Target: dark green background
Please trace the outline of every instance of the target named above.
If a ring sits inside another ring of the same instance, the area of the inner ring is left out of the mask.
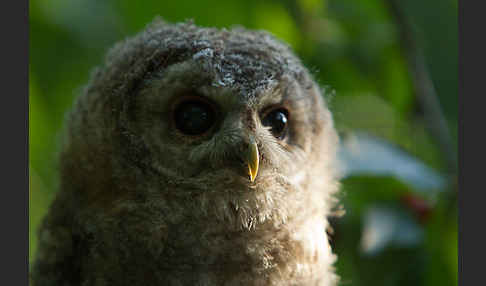
[[[211,1],[192,0],[158,1],[37,0],[30,1],[29,102],[29,163],[30,176],[29,221],[29,260],[36,252],[36,229],[56,191],[57,179],[56,150],[58,150],[63,118],[94,66],[100,64],[107,49],[116,42],[139,31],[158,14],[171,23],[192,18],[200,26],[228,27],[239,25],[254,29],[265,29],[289,43],[313,73],[328,95],[338,129],[343,134],[359,130],[387,139],[453,181],[453,176],[446,166],[445,157],[427,126],[423,110],[417,101],[403,51],[400,46],[396,24],[383,0],[339,0],[259,1],[255,0]],[[336,266],[344,285],[457,285],[457,214],[454,185],[446,187],[431,206],[430,215],[424,220],[416,219],[416,212],[402,203],[403,194],[417,194],[410,185],[391,178],[370,175],[344,179],[342,190],[342,201],[349,214],[334,223],[336,234],[332,240],[339,258]],[[429,70],[452,135],[454,149],[457,145],[457,0],[408,0],[400,1],[405,15],[413,24],[414,37],[425,56],[425,64]],[[418,245],[409,248],[389,247],[376,256],[363,256],[358,247],[362,227],[363,212],[369,205],[382,204],[410,214],[425,232],[424,240]]]

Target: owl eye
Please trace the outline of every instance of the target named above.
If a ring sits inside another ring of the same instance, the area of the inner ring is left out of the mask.
[[[189,99],[178,104],[174,111],[174,117],[175,125],[178,130],[184,134],[189,135],[201,135],[210,129],[213,125],[215,121],[215,113],[214,109],[212,105],[202,100],[198,99]]]
[[[271,131],[274,136],[279,139],[284,139],[286,135],[288,119],[289,114],[287,110],[283,108],[279,108],[271,111],[266,114],[262,121],[263,126],[271,127]]]

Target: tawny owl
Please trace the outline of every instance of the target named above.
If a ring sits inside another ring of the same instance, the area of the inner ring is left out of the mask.
[[[288,47],[265,32],[235,28],[231,30],[198,27],[191,23],[169,24],[157,19],[139,34],[120,43],[110,50],[102,67],[96,69],[68,116],[60,159],[61,182],[60,189],[39,231],[39,248],[31,275],[33,285],[332,285],[338,280],[332,267],[335,257],[330,248],[326,231],[338,184],[335,156],[338,140],[331,114],[319,89],[309,73]]]

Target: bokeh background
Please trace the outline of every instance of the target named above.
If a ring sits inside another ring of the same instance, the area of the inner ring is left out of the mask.
[[[306,0],[286,1],[232,0],[220,1],[180,0],[176,1],[80,0],[30,0],[29,133],[29,260],[34,257],[36,250],[36,230],[58,187],[56,158],[64,116],[94,67],[101,63],[108,48],[118,41],[139,31],[158,14],[171,23],[193,18],[197,25],[221,27],[240,25],[253,29],[266,29],[289,44],[303,60],[325,92],[342,139],[340,155],[343,180],[340,198],[346,212],[343,217],[332,219],[333,231],[331,242],[339,258],[335,268],[342,278],[341,285],[457,285],[457,116],[457,57],[457,0]]]

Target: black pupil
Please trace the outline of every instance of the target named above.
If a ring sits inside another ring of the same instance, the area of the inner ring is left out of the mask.
[[[262,122],[263,125],[271,127],[271,131],[274,136],[280,139],[282,139],[285,135],[286,128],[288,119],[287,120],[288,115],[287,111],[284,109],[278,109],[273,111],[266,115]]]
[[[176,109],[174,114],[176,127],[183,133],[189,135],[198,135],[202,134],[208,130],[212,126],[214,119],[214,114],[212,109],[207,103],[198,101],[190,101],[181,103]]]

